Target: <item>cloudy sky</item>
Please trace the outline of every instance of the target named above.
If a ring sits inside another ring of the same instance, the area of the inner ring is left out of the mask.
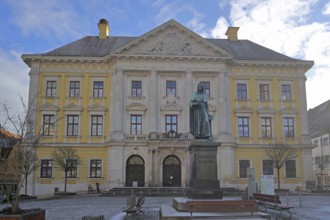
[[[226,38],[224,34],[228,26],[236,26],[240,27],[238,35],[239,39],[247,39],[297,59],[312,60],[316,63],[306,75],[307,79],[306,83],[308,108],[312,108],[330,99],[330,0],[69,0],[0,0],[0,103],[7,102],[14,110],[19,104],[19,95],[27,99],[29,80],[29,69],[20,58],[22,54],[31,54],[42,53],[64,45],[87,35],[94,36],[99,34],[97,24],[100,18],[105,18],[110,22],[111,36],[139,36],[172,18],[204,37]]]

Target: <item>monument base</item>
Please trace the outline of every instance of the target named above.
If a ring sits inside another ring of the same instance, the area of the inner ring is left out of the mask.
[[[187,196],[192,199],[221,199],[223,195],[222,190],[220,190],[220,183],[217,177],[217,149],[220,144],[209,140],[201,139],[193,142],[189,147],[189,155],[191,167],[190,173],[190,177],[189,181],[190,185]]]

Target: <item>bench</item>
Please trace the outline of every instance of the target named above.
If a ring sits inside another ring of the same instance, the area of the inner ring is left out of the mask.
[[[282,204],[280,199],[278,195],[272,195],[266,194],[254,193],[254,198],[257,202],[260,211],[264,211],[267,212],[267,209],[271,209],[275,210],[280,211],[282,217],[284,217],[290,219],[292,218],[292,214],[290,211],[291,208],[295,208],[293,206],[289,206]],[[283,212],[283,211],[287,211],[289,215],[289,216],[284,215]]]
[[[205,200],[201,201],[193,200],[192,201],[188,200],[186,203],[187,212],[190,212],[190,219],[197,218],[201,218],[208,219],[212,218],[221,219],[226,219],[230,218],[233,219],[237,218],[242,219],[270,219],[269,215],[265,213],[259,212],[257,204],[255,200]],[[205,213],[205,212],[209,213],[207,216],[198,214],[199,215],[193,215],[193,213]]]
[[[139,196],[137,201],[136,204],[134,203],[129,204],[126,208],[123,209],[123,212],[126,212],[126,215],[130,215],[128,214],[134,215],[143,214],[143,215],[145,214],[143,210],[141,210],[142,205],[143,205],[145,200],[144,196]]]

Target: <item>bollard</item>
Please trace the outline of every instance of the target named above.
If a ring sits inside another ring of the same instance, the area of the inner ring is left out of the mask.
[[[82,220],[104,220],[104,215],[100,215],[96,216],[84,216],[83,215]]]

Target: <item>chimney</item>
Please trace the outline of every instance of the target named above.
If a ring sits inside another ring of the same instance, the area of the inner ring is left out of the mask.
[[[227,35],[229,41],[238,41],[238,37],[237,35],[239,27],[228,27],[227,31],[226,31],[225,35]]]
[[[99,38],[101,39],[105,39],[109,37],[109,34],[110,30],[108,25],[108,21],[105,19],[100,19],[98,24],[99,30]]]

